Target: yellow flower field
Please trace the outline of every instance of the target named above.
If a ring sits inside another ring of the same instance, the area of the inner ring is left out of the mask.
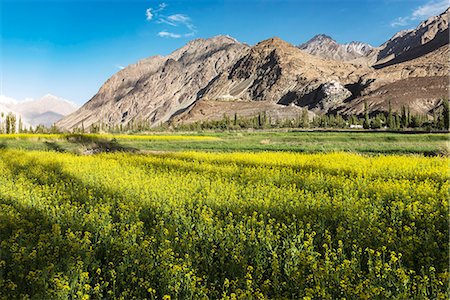
[[[66,153],[12,150],[0,150],[1,271],[0,286],[1,298],[73,299],[296,299],[446,299],[449,276],[448,263],[448,202],[449,194],[448,159],[442,157],[363,155],[346,153],[304,154],[273,152],[249,153],[220,153],[186,152],[145,155],[116,153],[82,156]]]

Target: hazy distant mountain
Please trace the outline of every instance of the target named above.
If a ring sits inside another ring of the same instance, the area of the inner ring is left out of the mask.
[[[0,111],[5,111],[9,110],[18,116],[21,116],[22,120],[25,124],[35,126],[39,125],[50,126],[65,116],[73,112],[78,108],[76,104],[62,98],[49,94],[48,94],[38,99],[28,99],[23,101],[19,101],[4,96],[0,97]]]
[[[375,48],[363,43],[351,43],[341,46],[327,36],[320,35],[304,45],[302,50],[278,38],[267,39],[251,47],[226,36],[194,40],[166,57],[158,56],[145,59],[120,71],[107,80],[96,95],[78,110],[57,123],[61,128],[69,130],[83,125],[87,129],[91,124],[125,125],[135,122],[156,126],[164,122],[188,122],[219,119],[226,115],[249,116],[264,112],[273,119],[297,117],[303,109],[307,109],[310,115],[330,113],[359,114],[363,112],[364,102],[368,103],[370,111],[386,111],[390,102],[393,110],[399,110],[403,106],[409,106],[412,113],[427,114],[440,103],[440,99],[448,94],[449,45],[441,42],[442,32],[448,31],[448,22],[442,20],[446,13],[422,23],[417,29],[422,37],[421,44],[410,50],[392,46],[411,33],[400,33],[381,48]],[[372,67],[371,63],[388,47],[399,59],[408,53],[408,59],[392,60],[389,64]],[[428,34],[422,30],[428,27]]]
[[[331,59],[339,61],[348,61],[367,56],[372,52],[374,48],[370,45],[365,43],[359,42],[352,42],[345,44],[339,44],[329,36],[322,34],[320,34],[315,36],[307,42],[298,46],[302,50],[310,54],[319,56],[326,59]]]

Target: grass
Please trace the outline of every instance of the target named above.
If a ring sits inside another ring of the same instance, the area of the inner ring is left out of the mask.
[[[311,153],[320,152],[333,152],[340,151],[372,154],[376,153],[393,154],[418,154],[427,155],[448,154],[450,134],[412,134],[377,132],[277,132],[259,131],[257,132],[243,132],[172,134],[130,135],[93,134],[79,135],[57,134],[40,134],[34,135],[28,134],[0,135],[0,148],[32,150],[44,150],[75,153],[129,151],[137,152],[158,151],[187,151],[192,150],[218,152],[243,151],[282,151]]]

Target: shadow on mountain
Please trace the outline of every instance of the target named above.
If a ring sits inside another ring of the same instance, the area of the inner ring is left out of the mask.
[[[362,91],[364,90],[372,84],[375,80],[376,79],[370,79],[365,82],[361,82],[361,80],[355,83],[350,84],[346,84],[344,87],[351,92],[351,96],[344,100],[344,103],[347,103],[361,96],[362,95]]]
[[[301,107],[307,107],[309,111],[310,110],[311,110],[318,107],[321,100],[321,86],[318,87],[318,88],[300,97],[296,102],[297,105]]]
[[[412,60],[425,55],[434,51],[441,47],[449,44],[449,29],[447,29],[438,34],[434,39],[429,42],[425,44],[411,49],[407,51],[387,62],[379,64],[373,66],[373,68],[378,69],[382,69],[382,68],[401,63]]]
[[[283,96],[277,103],[277,104],[284,105],[289,105],[294,104],[301,107],[306,107],[310,110],[317,107],[321,99],[320,98],[320,87],[318,87],[318,88],[308,93],[301,96],[296,92],[294,91],[290,91]]]

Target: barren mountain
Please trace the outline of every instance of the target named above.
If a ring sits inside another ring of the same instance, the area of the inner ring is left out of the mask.
[[[219,36],[209,39],[196,39],[166,57],[158,56],[145,59],[127,67],[113,76],[102,86],[97,94],[78,111],[62,120],[56,125],[66,129],[82,126],[87,127],[94,123],[119,124],[127,124],[131,122],[144,122],[151,125],[159,124],[167,121],[171,116],[189,108],[197,98],[197,94],[213,79],[241,55],[247,51],[247,46],[228,36]]]
[[[298,46],[302,50],[310,54],[315,55],[321,57],[325,59],[330,59],[340,61],[350,61],[358,58],[370,56],[374,49],[371,45],[365,43],[357,42],[352,42],[345,44],[339,44],[329,36],[322,34],[315,36],[307,42]]]
[[[433,51],[438,48],[449,44],[449,25],[450,7],[444,12],[437,16],[432,17],[427,20],[420,23],[416,29],[403,31],[399,32],[381,46],[377,58],[376,68],[379,68],[406,61],[417,58]]]
[[[392,65],[383,68],[372,72],[363,77],[367,80],[369,77],[374,79],[370,86],[361,93],[359,97],[347,103],[342,109],[340,113],[347,114],[360,114],[363,112],[364,102],[368,102],[370,111],[387,111],[390,101],[393,110],[399,111],[402,106],[408,106],[413,113],[427,114],[431,114],[431,110],[439,104],[443,98],[447,98],[449,94],[449,80],[448,76],[450,51],[449,45],[445,45],[427,54],[405,62]]]
[[[280,109],[284,106],[306,107],[310,110],[317,112],[322,111],[326,112],[331,106],[338,105],[352,94],[342,85],[356,83],[362,75],[370,70],[341,62],[325,60],[304,52],[292,45],[278,38],[272,38],[259,43],[252,47],[250,51],[216,78],[206,87],[193,109],[195,110],[202,101],[235,102],[230,107],[239,107],[239,102],[253,101],[254,113],[259,111],[261,106],[266,110],[268,102],[272,110]],[[210,106],[208,111],[205,107],[201,108],[206,118],[214,114],[214,106]],[[228,114],[240,111],[221,109]],[[292,114],[298,114],[298,110],[292,110]]]
[[[262,112],[273,118],[295,118],[306,108],[310,115],[327,113],[362,114],[363,103],[368,101],[371,111],[386,111],[390,101],[394,110],[399,110],[401,106],[409,106],[413,112],[428,113],[448,92],[447,78],[449,66],[449,44],[442,45],[442,34],[448,31],[448,12],[420,24],[415,32],[402,33],[385,43],[382,48],[374,49],[367,45],[354,43],[339,45],[326,36],[318,36],[303,48],[316,55],[310,54],[278,38],[272,38],[261,42],[252,47],[242,44],[227,36],[195,40],[166,57],[158,56],[148,58],[127,67],[110,78],[93,98],[76,112],[58,122],[58,126],[68,129],[102,123],[113,125],[143,122],[152,127],[167,121],[174,122],[188,122],[217,119],[227,115],[253,116]],[[379,50],[396,56],[392,61],[372,67],[367,62],[375,58]],[[407,36],[420,36],[420,44],[400,47],[402,38],[411,42]]]

